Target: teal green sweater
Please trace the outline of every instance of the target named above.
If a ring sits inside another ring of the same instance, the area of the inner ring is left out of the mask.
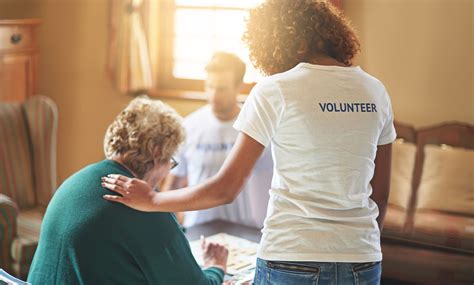
[[[101,195],[113,193],[101,187],[101,177],[114,172],[131,177],[131,173],[120,165],[110,160],[105,160],[84,168],[66,180],[57,191],[50,202],[43,220],[39,243],[29,272],[28,281],[35,285],[64,284],[70,285],[77,284],[163,284],[167,285],[180,284],[222,284],[224,272],[216,267],[202,271],[192,255],[187,239],[179,228],[174,215],[169,213],[146,213],[137,211],[120,204],[104,200]]]

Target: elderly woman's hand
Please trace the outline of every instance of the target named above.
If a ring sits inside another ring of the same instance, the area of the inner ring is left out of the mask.
[[[102,186],[121,195],[104,195],[103,198],[109,201],[121,203],[127,206],[140,211],[149,212],[154,211],[153,207],[156,193],[149,184],[142,180],[115,174],[111,174],[106,177],[102,177]]]
[[[225,273],[227,270],[228,249],[224,246],[218,243],[211,242],[207,242],[203,236],[201,236],[201,247],[203,254],[204,266],[205,268],[210,267],[216,267],[221,268]]]

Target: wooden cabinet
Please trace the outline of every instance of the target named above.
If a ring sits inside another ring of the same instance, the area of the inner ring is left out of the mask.
[[[40,23],[40,20],[31,19],[21,20],[0,20],[0,101],[17,102],[23,101],[27,98],[36,94],[37,88],[37,65],[38,59],[37,28]]]

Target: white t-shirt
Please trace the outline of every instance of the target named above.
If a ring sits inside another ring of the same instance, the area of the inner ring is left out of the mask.
[[[222,122],[214,116],[210,105],[206,105],[186,117],[184,121],[184,126],[186,130],[186,141],[175,159],[179,164],[171,173],[177,176],[187,177],[189,186],[194,185],[216,174],[220,169],[236,140],[238,133],[232,126],[235,120]],[[268,203],[273,167],[270,151],[268,147],[262,155],[240,193],[233,203],[205,210],[186,212],[184,219],[184,226],[188,227],[213,220],[220,219],[262,229]]]
[[[271,143],[274,168],[269,204],[258,254],[261,259],[272,260],[331,262],[372,262],[381,260],[380,234],[376,220],[378,209],[376,203],[368,197],[373,193],[370,183],[374,173],[377,145],[390,144],[396,137],[390,100],[385,88],[382,83],[358,67],[323,66],[301,63],[289,71],[268,77],[254,87],[233,127],[267,146]]]

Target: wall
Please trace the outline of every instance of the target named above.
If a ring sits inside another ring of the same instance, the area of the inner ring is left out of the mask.
[[[419,126],[423,126],[448,120],[458,120],[474,124],[473,65],[473,1],[467,0],[344,0],[345,11],[361,35],[363,50],[357,61],[362,67],[382,80],[391,94],[396,119]],[[59,106],[60,118],[58,142],[58,173],[60,182],[72,173],[87,164],[102,159],[102,139],[107,126],[131,98],[113,91],[105,73],[107,30],[107,0],[0,0],[0,18],[40,17],[43,21],[40,31],[40,93],[52,97]],[[184,115],[199,107],[202,103],[178,100],[164,100]]]
[[[106,129],[113,119],[126,105],[132,97],[120,94],[114,90],[108,80],[105,72],[107,40],[107,0],[102,0],[0,0],[0,17],[7,18],[38,17],[42,19],[42,24],[40,28],[40,46],[39,93],[49,96],[58,104],[59,112],[58,151],[57,155],[58,165],[58,184],[71,174],[87,164],[94,162],[103,158],[102,140]],[[178,100],[164,100],[184,115],[199,107],[202,103]]]
[[[37,9],[39,6],[39,1],[29,0],[0,0],[0,19],[15,19],[28,18],[37,17]]]
[[[377,77],[385,84],[391,96],[395,119],[418,126],[425,126],[445,121],[455,120],[474,124],[474,83],[473,68],[474,64],[473,51],[474,26],[473,21],[474,1],[468,0],[345,0],[344,4],[347,15],[353,20],[353,24],[360,33],[362,46],[362,52],[358,59],[363,68]]]

